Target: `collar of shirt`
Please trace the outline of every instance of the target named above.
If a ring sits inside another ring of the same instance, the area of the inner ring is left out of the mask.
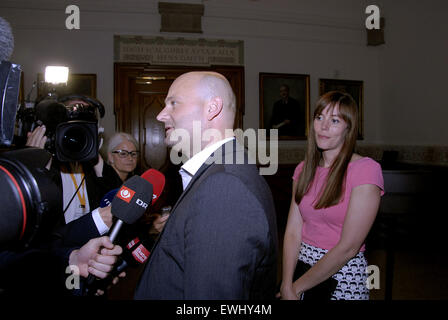
[[[220,147],[227,142],[236,138],[234,137],[230,137],[219,141],[207,147],[195,155],[184,164],[179,171],[182,177],[183,189],[185,190],[192,178],[209,157],[214,152]]]

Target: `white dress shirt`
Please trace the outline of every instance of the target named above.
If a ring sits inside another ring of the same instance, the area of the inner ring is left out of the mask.
[[[236,138],[234,137],[230,137],[219,141],[207,147],[195,155],[186,162],[181,168],[179,172],[182,178],[183,190],[185,190],[192,178],[211,155],[214,152],[224,144]]]

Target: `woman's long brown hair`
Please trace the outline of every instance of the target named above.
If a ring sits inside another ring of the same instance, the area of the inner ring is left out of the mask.
[[[339,154],[331,166],[325,183],[322,190],[320,190],[320,197],[314,201],[314,208],[319,209],[329,207],[337,204],[341,199],[343,193],[347,168],[353,154],[355,148],[358,129],[358,109],[356,103],[352,97],[347,93],[339,91],[330,91],[320,97],[316,104],[316,108],[312,120],[310,121],[307,150],[302,171],[300,175],[295,199],[296,203],[299,204],[304,196],[308,191],[315,177],[316,169],[322,158],[322,151],[317,147],[314,128],[314,119],[321,114],[324,109],[328,106],[332,109],[338,105],[340,117],[347,123],[347,129],[344,143]]]

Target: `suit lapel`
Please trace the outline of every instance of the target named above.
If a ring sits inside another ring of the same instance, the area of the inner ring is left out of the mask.
[[[220,158],[218,164],[233,163],[240,163],[234,160],[239,157],[235,156],[242,151],[244,154],[244,149],[236,142],[236,138],[226,143],[216,150],[200,168],[192,178],[187,187],[184,191],[180,196],[173,208],[171,212],[174,212],[176,208],[185,196],[210,167],[214,164],[217,164],[214,162],[210,162],[210,160],[216,158],[214,157]],[[228,159],[231,154],[232,160]],[[245,159],[243,163],[247,163]],[[222,155],[222,157],[219,156]]]
[[[171,211],[173,213],[179,204],[188,192],[189,192],[193,185],[199,178],[211,165],[212,164],[206,164],[204,163],[197,172],[192,178],[187,187],[182,193],[176,202]]]
[[[229,163],[240,164],[236,159],[244,159],[244,163],[248,163],[247,153],[244,152],[244,148],[236,142],[236,139],[233,140],[226,143],[219,148],[210,156],[208,160],[215,157],[221,158],[221,164]],[[178,206],[186,195],[190,192],[192,188],[196,186],[200,181],[208,176],[206,173],[208,171],[213,167],[218,168],[212,165],[216,163],[214,162],[206,161],[199,169],[196,173],[192,178],[187,187],[181,195],[175,204],[172,209],[169,217],[162,231],[157,238],[152,248],[151,252],[153,252],[161,238],[163,233],[166,229],[168,224],[173,217]],[[233,156],[230,161],[229,156]]]

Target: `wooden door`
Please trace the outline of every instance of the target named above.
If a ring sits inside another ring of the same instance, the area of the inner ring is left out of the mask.
[[[163,123],[156,120],[156,116],[164,108],[164,101],[171,83],[180,75],[186,72],[200,70],[212,70],[223,74],[229,81],[236,95],[237,111],[234,128],[242,128],[244,111],[244,67],[212,67],[208,68],[178,67],[157,67],[141,64],[116,63],[114,78],[115,88],[114,107],[116,118],[116,125],[117,131],[127,132],[133,135],[138,142],[140,152],[139,169],[143,171],[149,168],[162,169],[169,165],[168,150],[164,143],[165,133]]]

